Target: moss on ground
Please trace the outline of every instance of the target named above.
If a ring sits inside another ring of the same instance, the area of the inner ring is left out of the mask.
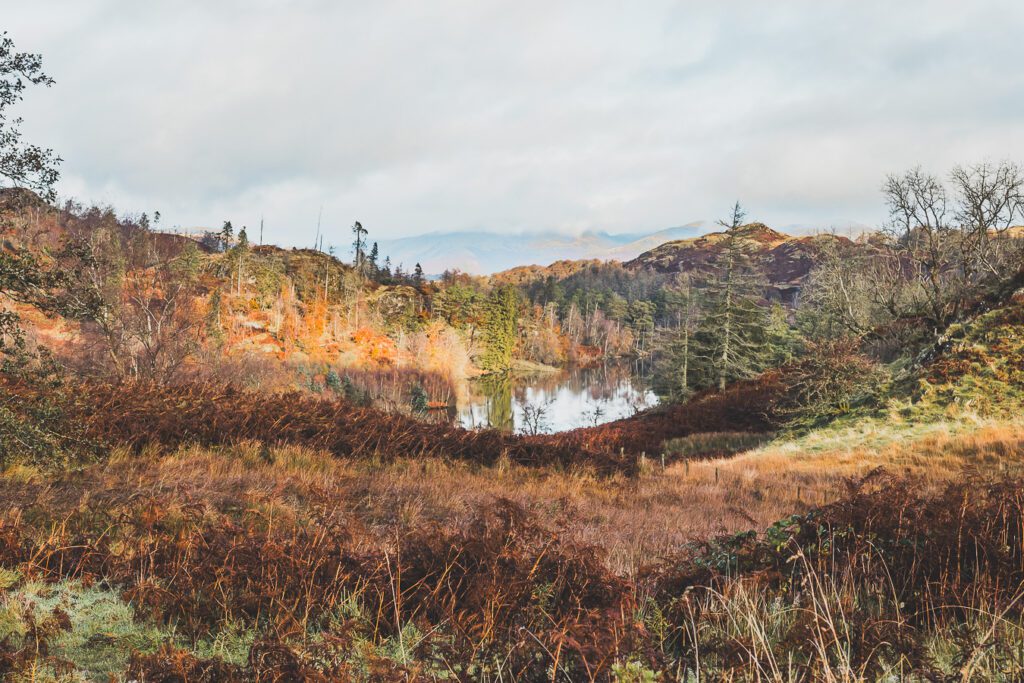
[[[32,629],[48,622],[60,623],[59,632],[47,641],[49,658],[70,665],[70,671],[52,675],[58,680],[90,680],[103,681],[115,679],[125,671],[131,652],[154,652],[161,644],[174,638],[173,630],[138,619],[132,606],[123,600],[118,591],[102,585],[86,586],[76,581],[63,581],[53,584],[22,580],[16,572],[5,570],[0,578],[3,589],[0,599],[0,639],[24,640],[32,637]]]

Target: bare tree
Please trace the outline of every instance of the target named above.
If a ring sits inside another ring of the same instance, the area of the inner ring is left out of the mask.
[[[354,235],[353,245],[355,256],[353,265],[357,271],[361,273],[364,271],[366,258],[365,255],[366,239],[368,232],[359,221],[355,221],[352,227],[352,231]]]
[[[548,416],[550,402],[542,402],[538,403],[528,403],[523,406],[523,411],[522,416],[524,433],[531,435],[536,435],[544,433],[549,429]]]
[[[1020,240],[1006,240],[1009,229],[1024,219],[1024,173],[1019,165],[1008,162],[997,164],[985,162],[971,166],[954,168],[950,175],[951,180],[958,197],[955,213],[962,232],[960,243],[960,260],[970,277],[993,279],[1000,282],[1010,271],[1021,266]]]
[[[898,292],[908,294],[903,299],[913,307],[907,314],[925,316],[937,331],[959,314],[963,303],[964,274],[956,269],[956,228],[951,223],[946,189],[939,178],[916,168],[902,174],[888,176],[883,189],[891,220],[883,227],[890,238],[888,263],[878,271],[887,286],[881,292],[890,299],[886,305],[895,308],[897,304],[894,295]]]
[[[194,246],[178,254],[162,255],[154,247],[149,232],[138,233],[126,244],[117,225],[101,225],[72,241],[58,254],[59,264],[67,277],[55,290],[48,306],[83,325],[86,352],[93,356],[94,367],[118,379],[144,378],[159,381],[170,380],[181,366],[198,348],[204,321],[197,304],[199,257]]]
[[[885,231],[889,240],[882,258],[876,260],[874,272],[879,282],[878,301],[896,318],[918,316],[928,321],[936,333],[963,315],[968,305],[982,295],[985,288],[998,287],[1015,278],[1021,266],[1020,240],[1009,239],[1008,229],[1023,216],[1024,175],[1016,164],[983,164],[955,168],[950,175],[952,187],[949,191],[940,179],[917,168],[900,175],[889,176],[883,188],[890,215]]]
[[[849,336],[860,338],[869,334],[880,320],[877,280],[871,275],[874,259],[885,256],[862,249],[848,249],[841,238],[833,235],[826,239],[820,239],[815,257],[816,264],[802,288],[800,297],[801,303],[800,310],[808,313],[803,317],[809,321],[811,335],[824,337]],[[891,306],[884,306],[882,313],[889,310]]]
[[[198,349],[203,322],[197,306],[195,287],[195,263],[187,255],[163,261],[150,268],[132,273],[125,283],[125,305],[122,313],[130,342],[130,369],[132,376],[162,381],[171,380],[185,362]]]

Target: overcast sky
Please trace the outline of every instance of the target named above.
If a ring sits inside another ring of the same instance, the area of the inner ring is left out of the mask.
[[[58,83],[48,91],[32,90],[19,108],[30,141],[53,148],[65,158],[60,193],[86,201],[109,203],[122,212],[161,211],[166,226],[255,225],[265,215],[268,242],[311,244],[320,205],[329,243],[346,244],[351,221],[361,220],[374,238],[458,230],[651,230],[724,215],[737,197],[748,206],[750,217],[775,225],[882,220],[879,186],[885,174],[919,164],[942,173],[955,163],[984,159],[1024,161],[1024,1],[661,2],[435,0],[431,1],[120,0],[4,1],[0,24],[23,50],[43,53],[45,67]]]

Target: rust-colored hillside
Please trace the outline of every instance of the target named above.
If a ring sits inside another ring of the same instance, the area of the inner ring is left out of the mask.
[[[625,267],[635,269],[645,268],[664,273],[691,272],[708,272],[714,270],[730,239],[739,243],[741,249],[750,254],[769,282],[779,288],[798,287],[811,270],[817,257],[827,248],[850,250],[861,248],[859,244],[844,237],[832,234],[793,236],[776,231],[761,223],[753,223],[691,239],[669,242],[649,251],[626,263]]]
[[[584,259],[582,260],[560,260],[546,266],[536,265],[530,265],[518,266],[495,274],[490,277],[490,282],[495,285],[504,285],[523,286],[552,277],[558,280],[567,278],[589,267],[606,263],[598,259]],[[607,263],[618,263],[613,260]]]

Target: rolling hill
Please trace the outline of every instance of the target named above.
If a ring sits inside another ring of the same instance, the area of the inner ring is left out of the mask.
[[[623,265],[629,269],[648,269],[667,274],[682,272],[705,272],[714,270],[729,237],[737,239],[741,248],[751,255],[769,283],[782,293],[799,287],[812,269],[818,254],[826,247],[850,250],[865,248],[865,243],[830,233],[796,236],[777,231],[761,223],[753,223],[724,231],[711,233],[694,238],[671,241],[643,253]]]

